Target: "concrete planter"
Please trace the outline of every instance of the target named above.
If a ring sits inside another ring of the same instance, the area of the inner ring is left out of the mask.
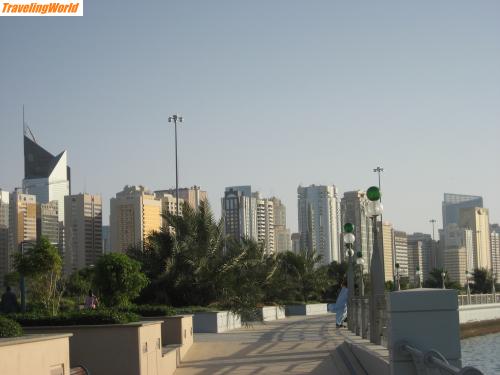
[[[49,335],[30,335],[14,338],[4,338],[0,339],[0,374],[30,375],[35,374],[69,375],[70,371],[69,340],[70,334],[53,334]]]
[[[193,325],[195,333],[220,333],[228,331],[237,328],[241,328],[241,318],[240,316],[228,311],[221,311],[217,312],[203,312],[194,314]]]
[[[305,316],[328,314],[327,308],[327,304],[320,303],[319,304],[315,304],[293,305],[286,305],[286,315],[288,316],[307,315]]]
[[[284,307],[280,306],[264,306],[266,307],[259,308],[257,309],[261,320],[264,321],[272,321],[281,319],[285,319],[285,311]]]
[[[131,323],[127,324],[82,326],[46,327],[25,327],[25,333],[69,333],[73,335],[70,340],[70,366],[85,365],[93,375],[107,375],[111,374],[130,375],[166,375],[173,374],[179,361],[179,354],[177,350],[163,350],[161,339],[161,329],[162,321],[156,321]]]
[[[176,316],[145,317],[140,318],[144,321],[162,321],[161,332],[161,338],[163,347],[168,346],[174,347],[176,346],[179,348],[180,358],[181,362],[193,343],[193,315],[180,315]]]

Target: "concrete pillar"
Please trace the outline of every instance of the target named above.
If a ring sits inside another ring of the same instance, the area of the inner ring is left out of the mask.
[[[417,375],[417,372],[412,357],[399,349],[399,344],[405,342],[424,353],[432,349],[440,352],[452,365],[461,368],[461,360],[460,332],[459,321],[457,290],[429,289],[413,289],[389,293],[388,301],[389,325],[389,345],[391,374]]]

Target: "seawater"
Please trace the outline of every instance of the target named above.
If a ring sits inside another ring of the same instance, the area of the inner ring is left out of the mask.
[[[462,355],[462,366],[473,366],[479,369],[486,375],[500,375],[500,333],[496,334],[492,334],[465,339],[461,341]]]

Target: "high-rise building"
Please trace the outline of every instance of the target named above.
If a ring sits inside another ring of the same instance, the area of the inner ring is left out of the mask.
[[[12,272],[12,258],[13,254],[17,253],[21,244],[26,241],[31,242],[35,242],[37,238],[36,225],[36,219],[37,207],[36,196],[22,193],[20,189],[16,189],[13,193],[10,194],[9,205],[9,250],[7,256],[7,272]],[[26,244],[26,246],[31,246],[31,244]]]
[[[301,249],[301,246],[300,233],[292,233],[291,236],[292,247],[292,251],[295,253],[299,253]]]
[[[224,223],[225,234],[228,236],[238,240],[245,238],[257,240],[258,239],[257,228],[257,203],[256,198],[252,196],[251,186],[234,186],[225,188],[225,193],[221,203],[222,211],[222,215]]]
[[[58,201],[53,201],[48,203],[37,203],[37,223],[36,227],[37,235],[37,239],[40,239],[42,237],[46,238],[50,243],[60,249],[61,242],[60,241],[60,231],[61,229],[58,212]]]
[[[444,268],[446,271],[450,280],[458,283],[463,286],[466,282],[467,258],[467,252],[465,247],[450,247],[444,249]]]
[[[417,243],[420,242],[421,254],[421,263],[422,278],[424,281],[427,280],[432,269],[436,267],[436,263],[434,258],[436,250],[437,242],[433,241],[432,236],[429,234],[417,232],[408,235],[408,247],[414,249],[418,247]],[[415,271],[409,266],[409,272]]]
[[[254,192],[256,193],[252,193],[252,197],[254,197],[256,201],[257,229],[257,242],[264,244],[265,249],[268,254],[271,254],[275,252],[275,242],[274,213],[274,204],[272,200],[266,198],[262,198],[258,192]]]
[[[366,205],[368,200],[364,191],[356,190],[358,191],[353,191],[345,192],[340,204],[341,208],[342,226],[347,222],[354,224],[355,228],[354,234],[356,238],[354,247],[358,251],[362,252],[365,263],[364,271],[369,272],[371,264],[371,257],[373,242],[372,223],[366,212]],[[345,246],[341,239],[342,247],[343,249]],[[346,258],[345,257],[342,251],[342,258]]]
[[[103,253],[102,246],[102,201],[99,195],[82,194],[65,196],[65,237],[66,243],[64,255],[64,267],[65,273],[69,274],[77,270],[94,265]]]
[[[54,156],[37,143],[31,133],[31,138],[27,135],[25,130],[24,141],[24,157],[25,175],[23,181],[23,193],[30,194],[36,196],[37,203],[47,203],[54,201],[58,201],[58,214],[60,222],[64,222],[64,197],[70,194],[70,169],[67,164],[67,152],[64,151],[59,154]]]
[[[423,241],[410,241],[408,238],[408,274],[410,283],[414,286],[418,286],[417,268],[423,274],[423,267],[424,245]],[[419,276],[421,278],[423,277]]]
[[[394,247],[395,261],[399,266],[399,272],[400,276],[407,277],[409,276],[408,257],[408,240],[406,232],[394,230],[393,235],[394,233]],[[412,269],[412,274],[414,271]]]
[[[459,225],[460,227],[472,230],[473,242],[474,268],[480,268],[491,269],[491,255],[490,244],[489,221],[489,213],[488,209],[479,207],[471,207],[467,208],[461,208],[459,212]]]
[[[476,207],[481,208],[483,207],[483,199],[481,196],[477,196],[457,194],[444,193],[444,198],[442,203],[443,225],[443,230],[450,224],[459,224],[459,216],[461,208],[472,208]]]
[[[166,215],[168,214],[177,215],[177,201],[176,196],[171,194],[164,191],[157,191],[154,195],[156,199],[161,202],[162,224],[162,228],[169,228],[168,221]],[[184,203],[183,199],[179,198],[179,215],[182,215],[182,210]]]
[[[291,237],[290,230],[286,226],[286,206],[282,203],[280,199],[273,197],[271,200],[273,204],[274,218],[274,227],[275,249],[276,253],[291,251],[292,249]]]
[[[153,194],[142,186],[130,186],[126,185],[122,191],[116,194],[116,197],[111,199],[110,204],[110,218],[111,252],[123,252],[132,246],[143,245],[149,234],[154,231],[159,231],[162,225],[160,211],[161,213],[161,201],[155,198]]]
[[[102,228],[102,239],[103,245],[102,243],[103,250],[103,254],[108,254],[111,252],[110,233],[110,226],[108,225],[103,225]]]
[[[9,192],[0,189],[0,283],[2,282],[4,277],[8,271],[8,265],[9,243],[8,234],[9,236]]]
[[[458,253],[458,249],[462,249],[465,254],[466,263],[466,267],[465,269],[472,273],[474,269],[474,239],[472,230],[458,226],[458,224],[449,224],[443,232],[444,234],[444,245],[445,243],[444,254],[448,250],[450,250],[448,255],[445,254],[444,259],[446,264],[446,258],[451,256],[451,254]],[[448,263],[452,261],[449,258]],[[443,266],[446,268],[446,265]]]
[[[328,264],[334,261],[340,261],[339,246],[339,240],[338,236],[340,223],[338,221],[338,209],[334,186],[322,186],[312,185],[307,187],[298,186],[298,223],[302,249],[313,250],[319,255],[322,255],[322,264]]]
[[[199,206],[202,201],[207,200],[207,192],[200,189],[200,187],[195,185],[189,188],[179,188],[179,202],[183,201],[188,204],[194,209],[198,209]],[[162,194],[164,193],[171,194],[175,199],[176,195],[176,189],[169,189],[163,190],[155,191],[155,195],[156,193]],[[178,204],[182,207],[181,203]]]
[[[491,224],[490,227],[490,243],[492,263],[492,268],[493,272],[496,276],[497,283],[500,276],[500,226],[497,224]]]
[[[381,254],[381,257],[384,270],[384,277],[385,281],[394,281],[394,266],[395,262],[394,253],[394,232],[392,224],[388,222],[377,222],[379,230],[379,239],[378,237],[379,250]]]

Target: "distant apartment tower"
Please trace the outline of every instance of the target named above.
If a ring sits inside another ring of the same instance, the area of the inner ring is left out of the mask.
[[[25,246],[32,246],[32,242],[35,242],[37,238],[36,225],[36,219],[37,207],[36,196],[22,193],[20,189],[16,189],[13,193],[10,194],[9,211],[9,248],[7,256],[7,272],[12,272],[12,256],[19,251],[21,244],[26,241],[29,242]]]
[[[125,252],[130,246],[143,245],[148,236],[151,232],[160,230],[162,224],[160,212],[161,212],[161,201],[155,198],[153,194],[142,186],[130,186],[126,185],[122,191],[116,194],[116,197],[111,199],[110,204],[110,226],[111,248],[111,252]]]
[[[36,227],[37,235],[37,239],[40,239],[42,237],[46,238],[50,243],[60,249],[61,241],[60,242],[61,234],[61,228],[59,218],[58,210],[59,206],[58,201],[53,201],[48,203],[37,203],[37,222]]]
[[[447,225],[452,224],[458,224],[459,222],[460,210],[463,208],[472,208],[476,207],[481,208],[483,207],[483,198],[480,196],[466,195],[458,194],[444,193],[444,196],[442,204],[443,226],[443,229],[446,229]]]
[[[70,194],[70,169],[67,164],[67,152],[64,151],[57,155],[53,155],[46,150],[37,143],[31,133],[31,131],[27,134],[25,129],[24,140],[24,167],[25,173],[23,181],[23,193],[30,194],[36,196],[37,203],[48,203],[54,201],[58,201],[58,218],[60,222],[64,222],[64,197]]]
[[[500,227],[498,224],[490,225],[490,243],[492,263],[492,268],[493,272],[496,276],[496,281],[500,276]]]
[[[408,240],[408,273],[410,284],[414,286],[419,286],[419,281],[416,273],[418,269],[423,275],[423,261],[424,249],[423,251],[424,246],[423,241],[412,241]],[[423,281],[423,277],[420,275],[421,280]]]
[[[444,266],[446,269],[446,258],[450,262],[450,255],[446,255],[446,250],[451,254],[455,253],[459,254],[457,249],[462,249],[465,255],[465,261],[466,263],[464,271],[467,270],[472,273],[474,269],[474,238],[472,229],[463,228],[456,224],[451,224],[443,231],[444,235],[444,241],[445,245],[444,250]]]
[[[300,233],[292,233],[291,236],[292,248],[292,252],[297,253],[299,253],[301,249]]]
[[[274,228],[275,246],[275,250],[277,253],[290,251],[292,250],[292,246],[290,230],[286,226],[286,206],[282,203],[280,199],[274,197],[270,199],[273,203],[274,219]]]
[[[251,186],[234,186],[232,187],[226,187],[224,195],[221,204],[224,223],[225,234],[228,236],[238,240],[245,238],[258,240],[257,227],[257,203],[256,198],[252,196]]]
[[[408,241],[409,251],[417,248],[417,247],[421,249],[421,264],[422,280],[426,280],[431,276],[429,276],[432,269],[436,267],[435,260],[434,261],[435,253],[435,248],[438,244],[431,238],[433,237],[429,234],[417,232],[408,235]],[[411,266],[409,265],[409,271],[412,272]],[[410,252],[409,254],[409,262],[410,264]],[[420,242],[420,245],[416,244]]]
[[[8,271],[9,238],[8,240],[9,230],[9,192],[0,189],[0,284]]]
[[[81,194],[76,195],[70,195],[65,197],[65,237],[66,243],[64,255],[64,269],[68,275],[77,270],[94,265],[103,254],[102,241],[102,200],[99,195]]]
[[[176,215],[177,213],[177,201],[176,196],[171,194],[164,191],[158,191],[154,193],[155,198],[161,202],[161,213],[162,215],[161,220],[161,224],[162,228],[169,228],[167,217],[166,219],[167,214]],[[184,203],[183,199],[179,198],[179,215],[182,215],[182,210]]]
[[[344,224],[349,223],[354,224],[355,228],[354,234],[356,238],[355,243],[356,250],[362,252],[365,263],[364,271],[369,273],[371,262],[371,255],[373,243],[372,223],[366,212],[366,205],[368,200],[364,191],[359,190],[355,191],[345,192],[340,202],[342,222],[341,228]],[[342,247],[343,249],[345,246],[341,239]],[[343,260],[345,257],[342,251],[341,252]]]
[[[111,252],[110,233],[110,226],[108,225],[103,225],[102,228],[102,240],[103,254],[108,254]]]
[[[196,210],[199,206],[202,201],[207,200],[208,196],[206,191],[202,191],[200,187],[195,185],[189,188],[179,188],[179,200],[188,204],[194,209]],[[170,194],[176,198],[176,189],[168,189],[166,190],[155,191],[155,193],[166,193]],[[183,206],[180,204],[181,208]]]
[[[399,266],[399,270],[400,276],[409,277],[408,254],[408,240],[406,232],[394,230],[394,247],[395,261]]]
[[[384,277],[385,281],[394,281],[394,266],[395,262],[394,253],[394,232],[392,224],[388,222],[377,222],[378,228],[379,237],[378,239],[379,249],[381,253],[381,257],[384,270]]]
[[[256,192],[251,195],[255,198],[256,206],[256,211],[257,219],[256,217],[257,229],[257,242],[264,244],[265,249],[268,254],[273,254],[275,251],[274,211],[274,204],[272,200],[266,198],[262,198],[258,192]]]
[[[488,209],[479,207],[470,207],[468,208],[461,208],[459,215],[459,225],[460,227],[472,230],[473,244],[473,258],[474,268],[480,268],[491,269],[491,253],[490,244],[489,221],[489,213]]]
[[[339,240],[338,236],[340,223],[338,221],[338,204],[335,196],[336,191],[334,186],[322,186],[313,185],[306,187],[298,186],[298,220],[301,243],[301,249],[314,250],[317,254],[322,256],[322,264],[328,264],[334,261],[340,261],[339,246]]]

